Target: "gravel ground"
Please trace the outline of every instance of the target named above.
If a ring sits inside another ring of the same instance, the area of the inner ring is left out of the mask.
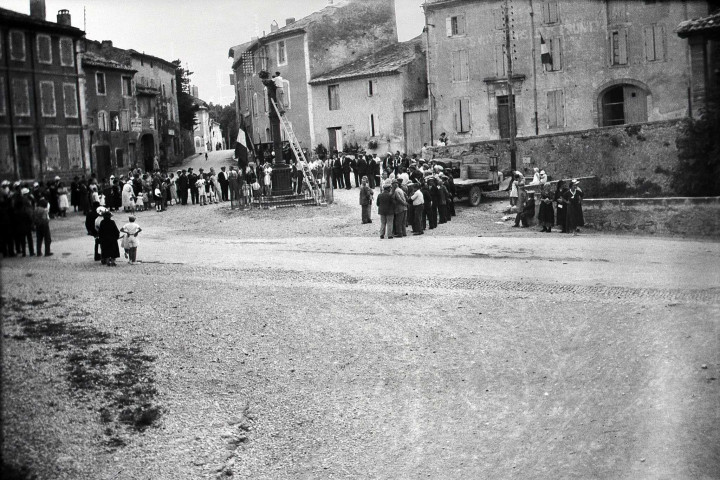
[[[157,479],[240,478],[254,479],[539,478],[720,478],[720,347],[720,245],[711,242],[588,234],[577,237],[523,231],[496,224],[503,205],[490,203],[473,210],[461,208],[455,220],[425,236],[385,241],[376,238],[375,225],[360,225],[356,191],[340,192],[330,207],[232,213],[223,205],[171,208],[167,213],[143,212],[139,265],[108,268],[92,262],[92,244],[78,215],[52,222],[55,257],[3,260],[1,273],[3,289],[2,414],[4,473],[8,478],[65,479]]]

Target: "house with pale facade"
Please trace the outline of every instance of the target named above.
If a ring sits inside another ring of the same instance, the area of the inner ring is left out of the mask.
[[[391,45],[330,71],[311,80],[314,138],[332,151],[346,151],[356,145],[371,153],[380,153],[400,151],[419,154],[424,142],[429,142],[429,131],[427,105],[427,82],[424,39],[420,36],[409,41]]]

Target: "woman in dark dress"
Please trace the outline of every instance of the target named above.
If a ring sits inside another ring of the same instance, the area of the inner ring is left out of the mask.
[[[564,194],[567,190],[567,184],[562,180],[558,182],[554,198],[555,202],[557,202],[556,225],[561,226],[561,233],[566,233],[566,221],[567,203],[564,197]]]
[[[100,225],[98,233],[100,239],[100,243],[102,254],[102,258],[108,266],[116,266],[115,259],[120,257],[118,242],[120,236],[120,232],[114,220],[112,220],[112,213],[106,210],[103,214],[103,219]]]
[[[584,226],[584,218],[582,210],[582,204],[583,192],[578,187],[579,182],[573,179],[569,190],[565,192],[564,197],[568,203],[567,208],[566,229],[566,233],[572,232],[575,236],[579,231],[579,227]]]
[[[71,183],[70,190],[70,202],[73,209],[76,213],[78,210],[79,196],[78,189],[79,177],[76,175]]]
[[[542,232],[550,233],[555,221],[555,217],[553,207],[553,201],[550,197],[550,193],[547,189],[543,189],[541,197],[538,215],[538,221],[542,226]]]

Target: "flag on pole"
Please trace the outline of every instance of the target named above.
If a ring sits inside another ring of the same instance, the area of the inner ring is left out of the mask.
[[[242,126],[240,126],[239,129],[235,147],[235,155],[238,160],[239,165],[243,171],[248,164],[248,141],[247,134]]]
[[[541,63],[544,64],[551,65],[552,67],[552,57],[547,45],[542,35],[540,35],[541,39],[540,46],[541,46],[540,51],[541,49]]]

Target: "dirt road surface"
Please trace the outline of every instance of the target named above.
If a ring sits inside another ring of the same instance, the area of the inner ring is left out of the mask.
[[[52,222],[55,257],[3,259],[3,468],[23,479],[187,479],[212,478],[283,479],[417,479],[517,478],[720,479],[720,245],[708,241],[586,234],[576,237],[513,229],[501,222],[503,204],[487,203],[476,209],[461,207],[453,221],[424,236],[379,240],[377,222],[361,226],[357,190],[335,192],[336,204],[323,208],[244,212],[230,211],[228,205],[172,207],[165,213],[143,212],[137,216],[142,229],[138,265],[109,268],[92,261],[92,242],[77,214]],[[215,153],[208,163],[224,165],[224,157]]]

